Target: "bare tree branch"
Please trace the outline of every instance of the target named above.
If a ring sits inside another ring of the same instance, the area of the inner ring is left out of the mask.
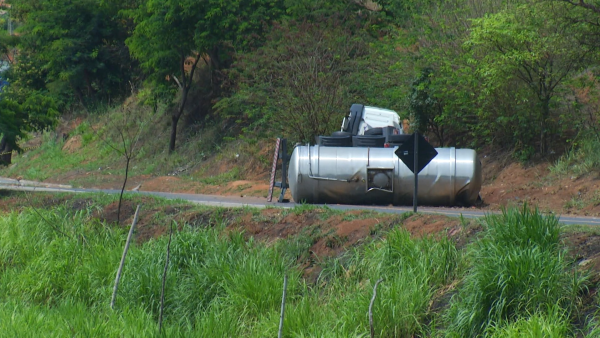
[[[558,1],[564,2],[570,4],[574,6],[580,7],[591,10],[595,13],[596,13],[600,14],[600,7],[586,2],[583,0],[576,1],[570,0],[560,0]]]

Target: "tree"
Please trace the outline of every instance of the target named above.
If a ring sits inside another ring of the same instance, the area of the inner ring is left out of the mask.
[[[18,0],[13,2],[13,12],[15,19],[21,21],[22,25],[19,30],[21,36],[19,45],[20,57],[33,67],[41,71],[35,75],[41,77],[43,88],[33,88],[49,90],[55,97],[60,97],[64,103],[71,104],[75,98],[84,108],[86,99],[94,100],[115,98],[126,92],[129,87],[128,82],[134,69],[124,42],[127,32],[127,22],[118,18],[118,11],[131,4],[124,2],[93,0],[65,1],[61,0]]]
[[[38,73],[33,69],[29,67],[27,62],[14,63],[12,57],[5,56],[11,67],[1,74],[1,79],[6,82],[0,90],[0,154],[0,164],[11,164],[12,150],[20,150],[16,141],[25,136],[26,131],[38,130],[52,125],[56,120],[58,113],[57,106],[53,98],[44,91],[32,89],[28,84],[34,84],[38,81],[37,77]],[[8,53],[19,41],[18,37],[0,34],[0,53]],[[29,76],[29,81],[25,79]]]
[[[502,7],[503,0],[479,1],[476,6],[471,1],[441,1],[421,2],[409,5],[412,15],[411,19],[403,23],[403,27],[408,27],[409,35],[413,40],[412,45],[404,48],[402,52],[414,56],[416,73],[414,77],[416,81],[408,93],[409,110],[415,116],[420,114],[414,110],[418,109],[426,115],[421,124],[424,129],[427,120],[435,125],[439,132],[443,131],[444,144],[475,147],[490,143],[496,140],[494,133],[498,131],[481,122],[480,114],[495,114],[488,108],[505,109],[505,107],[480,101],[481,83],[470,54],[462,45],[468,37],[472,19],[481,17],[487,13],[495,13]],[[428,73],[425,78],[424,72]]]
[[[0,141],[0,164],[7,165],[11,163],[11,153],[13,149],[17,148],[16,140],[24,135],[23,133],[24,127],[24,121],[22,111],[20,105],[12,100],[6,99],[2,99],[0,102],[0,132],[1,136]]]
[[[439,146],[443,147],[445,143],[445,127],[438,122],[439,118],[444,112],[444,104],[440,99],[436,98],[431,85],[430,77],[432,73],[432,69],[427,68],[422,71],[420,76],[413,82],[411,93],[409,97],[409,108],[411,113],[414,118],[417,128],[421,132],[430,131],[434,133],[439,142]]]
[[[539,132],[539,150],[543,155],[547,149],[547,136],[549,127],[552,101],[559,87],[571,73],[579,70],[590,53],[589,49],[579,43],[579,31],[569,24],[561,20],[559,15],[566,7],[559,3],[534,2],[523,5],[475,20],[467,44],[473,50],[477,65],[477,70],[483,80],[484,94],[493,95],[495,89],[515,78],[526,85],[537,100],[539,110],[533,117],[534,121],[523,121]],[[537,127],[532,123],[537,123]]]
[[[193,1],[165,0],[152,0],[140,5],[139,9],[131,12],[135,25],[134,33],[126,42],[133,56],[139,60],[143,69],[150,73],[149,79],[158,90],[174,92],[175,87],[181,91],[177,110],[171,113],[171,131],[169,147],[169,152],[174,151],[178,122],[184,111],[189,92],[193,84],[193,78],[199,62],[203,57],[202,51],[198,51],[196,41],[196,24],[199,17],[200,6]],[[190,55],[193,59],[190,69],[186,70],[185,62]]]
[[[352,21],[341,20],[336,15],[303,21],[286,20],[274,26],[271,32],[267,35],[265,44],[253,52],[236,55],[237,61],[228,72],[228,76],[235,85],[234,93],[229,97],[221,99],[215,106],[220,115],[235,120],[247,131],[259,130],[278,135],[284,135],[294,141],[303,142],[314,142],[315,136],[326,135],[339,128],[343,118],[352,103],[361,103],[396,109],[403,108],[404,94],[410,83],[404,84],[401,79],[408,72],[398,58],[395,37],[372,38],[362,25],[357,27]]]
[[[150,0],[143,4],[136,10],[127,12],[134,20],[135,28],[127,43],[134,57],[140,61],[142,66],[149,75],[148,80],[158,91],[179,92],[179,101],[177,107],[171,114],[171,130],[169,146],[169,152],[174,152],[177,132],[177,125],[184,112],[190,91],[194,84],[194,76],[201,60],[213,72],[222,68],[227,57],[228,47],[246,48],[252,45],[252,37],[259,36],[265,26],[282,13],[282,1],[276,0]],[[213,89],[218,89],[218,84],[213,82]]]
[[[4,154],[0,159],[0,163],[5,164],[11,164],[11,152],[14,150],[20,150],[17,143],[20,138],[24,137],[26,132],[35,130],[39,130],[54,124],[58,115],[57,106],[52,98],[39,92],[28,92],[25,94],[19,93],[18,90],[10,85],[9,88],[5,88],[3,92],[0,96],[0,134],[2,134],[0,141],[0,153]]]
[[[600,14],[600,5],[589,1],[581,0],[576,1],[572,0],[558,0],[578,7],[584,8],[593,12],[597,14]]]

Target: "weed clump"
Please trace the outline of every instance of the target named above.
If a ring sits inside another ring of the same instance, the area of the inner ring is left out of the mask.
[[[355,336],[368,332],[367,316],[357,316],[357,314],[366,314],[374,285],[379,278],[383,279],[377,290],[377,297],[375,301],[373,314],[376,336],[407,337],[425,333],[432,299],[438,289],[454,278],[459,259],[459,255],[453,243],[445,238],[439,240],[431,238],[413,239],[408,231],[401,229],[395,229],[386,234],[385,239],[381,241],[374,241],[361,247],[349,251],[341,257],[327,261],[317,284],[327,284],[327,309],[313,324],[320,323],[321,331],[325,333],[330,317],[337,318],[343,324],[333,330],[335,336]]]
[[[513,323],[530,314],[540,314],[544,317],[553,306],[557,306],[567,318],[575,307],[583,280],[578,274],[570,271],[564,253],[560,248],[558,219],[553,216],[543,216],[536,210],[530,210],[526,205],[520,210],[503,210],[502,215],[488,215],[485,219],[487,230],[486,236],[474,244],[471,254],[473,263],[464,280],[464,284],[452,303],[448,315],[450,331],[457,336],[466,337],[478,336],[494,323]],[[519,325],[531,325],[521,323],[514,327],[516,331]]]

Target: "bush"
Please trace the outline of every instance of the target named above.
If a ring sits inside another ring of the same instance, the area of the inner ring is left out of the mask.
[[[559,249],[559,224],[554,216],[544,217],[536,211],[530,211],[525,205],[521,211],[504,210],[502,215],[485,217],[488,229],[486,236],[475,244],[472,254],[473,265],[467,275],[458,296],[454,298],[448,314],[450,322],[450,332],[461,337],[471,337],[482,333],[492,323],[506,322],[511,323],[530,313],[537,313],[556,305],[568,316],[575,307],[582,280],[578,275],[570,272],[564,254]]]
[[[490,326],[485,335],[490,338],[508,338],[531,337],[566,337],[570,330],[569,322],[563,310],[556,306],[553,306],[546,311],[542,311],[526,317],[520,318],[516,321],[511,323],[499,323],[496,325]]]
[[[377,241],[349,251],[346,255],[330,261],[322,273],[319,284],[327,283],[326,293],[319,304],[326,304],[317,308],[321,315],[310,314],[312,319],[294,319],[294,321],[311,322],[314,336],[318,336],[334,323],[332,330],[334,336],[345,336],[368,335],[369,329],[367,313],[375,282],[381,277],[384,281],[379,284],[373,310],[373,314],[377,336],[408,337],[423,333],[430,312],[429,308],[435,291],[452,279],[455,275],[459,257],[455,246],[447,239],[436,240],[431,238],[412,239],[408,231],[401,229],[396,229],[389,232],[384,241]],[[300,314],[305,313],[299,308]]]
[[[520,210],[515,208],[511,209],[503,209],[501,215],[487,215],[484,220],[487,225],[488,240],[493,241],[499,246],[514,246],[524,249],[538,246],[541,250],[554,252],[559,249],[560,237],[560,226],[558,218],[553,215],[544,216],[540,214],[538,209],[530,209],[526,203]]]
[[[27,209],[19,215],[13,214],[0,219],[0,261],[4,262],[0,282],[0,292],[5,295],[22,299],[39,304],[58,304],[64,297],[90,305],[94,304],[110,295],[109,285],[114,278],[115,267],[114,262],[120,259],[119,237],[120,231],[106,231],[102,234],[97,234],[93,228],[86,228],[85,223],[91,210],[83,210],[74,215],[62,206],[51,211]]]
[[[586,133],[589,135],[586,135],[576,142],[570,150],[558,159],[554,165],[549,168],[551,172],[556,175],[567,175],[580,176],[595,171],[597,171],[600,166],[600,139],[591,133]]]

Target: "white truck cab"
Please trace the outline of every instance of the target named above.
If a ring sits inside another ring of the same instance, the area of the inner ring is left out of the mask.
[[[401,123],[400,116],[393,110],[359,104],[353,104],[350,109],[348,115],[344,117],[340,131],[333,132],[330,136],[319,136],[315,138],[316,144],[321,146],[338,147],[391,147],[398,146],[404,143],[410,135],[405,135]]]
[[[404,133],[398,113],[393,110],[370,106],[366,106],[359,104],[352,104],[349,115],[344,118],[341,128],[341,132],[349,132],[353,135],[364,135],[367,130],[378,128],[393,127],[397,131],[393,134],[402,134]]]
[[[400,124],[400,120],[399,116],[395,111],[387,109],[369,106],[365,106],[363,111],[363,115],[360,121],[358,129],[358,135],[364,135],[367,130],[375,128],[381,128],[385,127],[392,126],[398,131],[398,134],[402,134],[403,132],[402,126]]]

